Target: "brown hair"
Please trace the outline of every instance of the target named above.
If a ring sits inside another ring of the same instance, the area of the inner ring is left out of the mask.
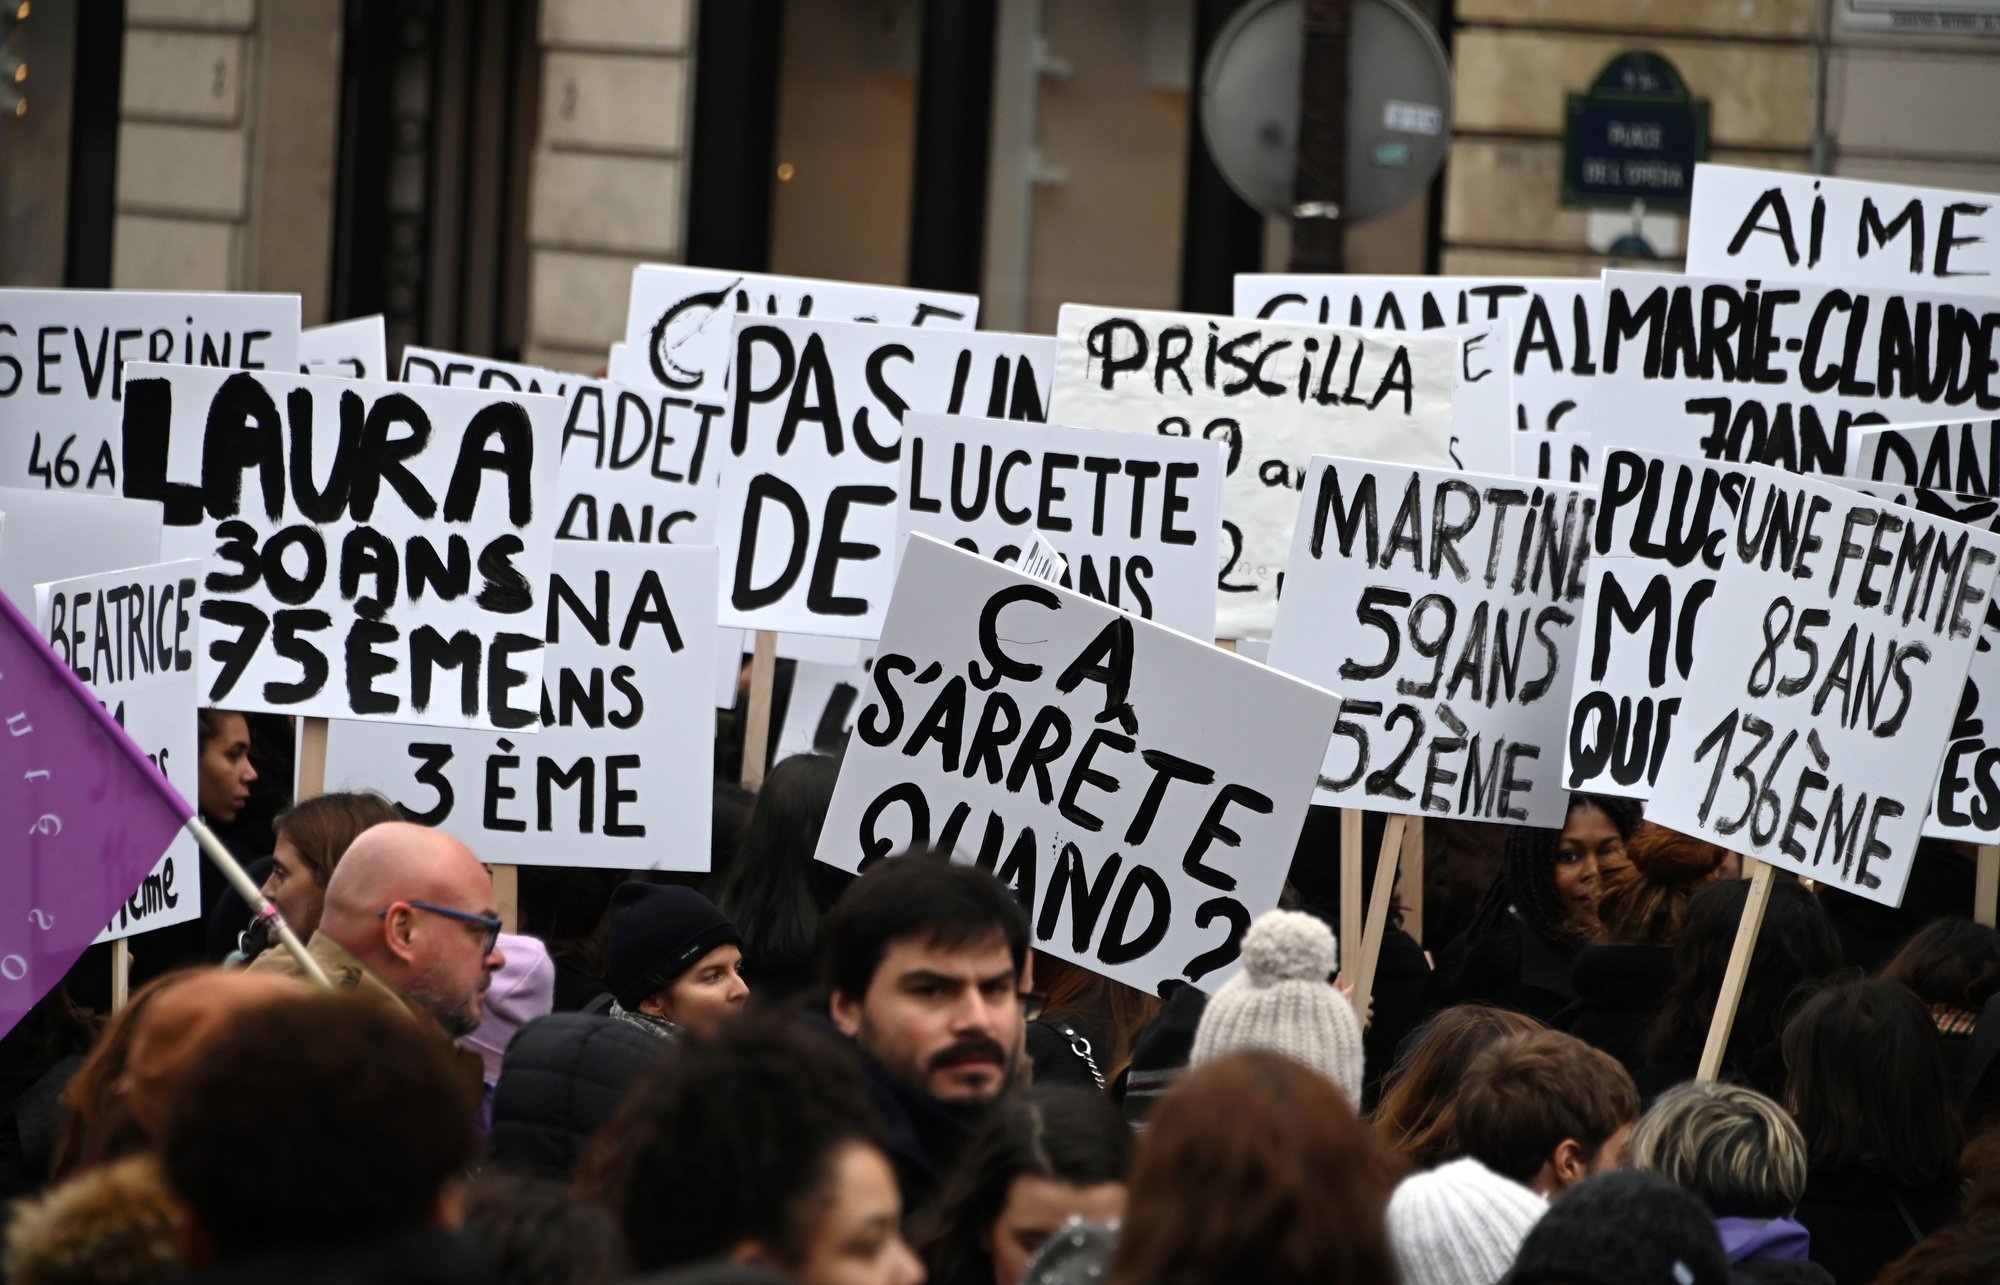
[[[1401,1168],[1396,1159],[1363,1125],[1332,1082],[1293,1060],[1266,1051],[1245,1051],[1191,1069],[1152,1110],[1131,1181],[1129,1211],[1108,1276],[1108,1285],[1205,1285],[1217,1281],[1257,1281],[1271,1285],[1369,1285],[1398,1278],[1384,1222],[1388,1195]]]
[[[1626,859],[1602,862],[1598,911],[1605,942],[1624,945],[1669,946],[1678,941],[1690,897],[1710,880],[1727,855],[1719,846],[1647,821],[1626,846]]]
[[[289,838],[322,890],[350,844],[364,831],[378,824],[403,820],[402,815],[383,795],[365,791],[322,794],[303,801],[280,814],[273,823],[274,834]]]
[[[1102,1014],[1108,1047],[1095,1050],[1097,1065],[1107,1085],[1129,1067],[1138,1037],[1158,1015],[1163,1005],[1158,997],[1090,972],[1070,962],[1038,951],[1034,957],[1035,987],[1046,995],[1045,1021],[1060,1021],[1073,1015]]]
[[[160,993],[207,970],[190,966],[163,974],[133,992],[125,1005],[108,1019],[94,1046],[62,1092],[63,1120],[53,1151],[50,1177],[57,1182],[85,1169],[140,1149],[144,1140],[115,1090],[124,1075],[138,1018]]]
[[[1528,1184],[1564,1140],[1575,1140],[1588,1162],[1612,1136],[1640,1116],[1640,1101],[1630,1074],[1611,1056],[1561,1032],[1540,1031],[1501,1038],[1472,1060],[1456,1103],[1456,1128],[1465,1152],[1499,1174]]]
[[[1409,1042],[1384,1081],[1382,1097],[1371,1117],[1376,1134],[1414,1168],[1428,1168],[1460,1154],[1455,1123],[1454,1102],[1467,1068],[1476,1055],[1501,1038],[1545,1029],[1536,1019],[1505,1009],[1469,1004],[1447,1008],[1426,1022]]]

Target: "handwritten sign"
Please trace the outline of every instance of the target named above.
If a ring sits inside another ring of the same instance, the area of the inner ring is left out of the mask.
[[[379,315],[307,328],[300,334],[299,349],[301,373],[360,379],[381,379],[387,377],[385,319]]]
[[[2000,418],[1973,421],[1899,425],[1861,432],[1852,471],[1859,478],[1893,485],[1985,497],[2000,496]]]

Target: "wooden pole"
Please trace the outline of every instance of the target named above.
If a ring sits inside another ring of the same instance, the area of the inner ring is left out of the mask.
[[[750,791],[760,790],[768,768],[768,743],[775,672],[777,633],[760,629],[755,636],[742,754],[741,784]]]
[[[1750,878],[1749,892],[1712,1018],[1708,1036],[1701,1056],[1696,1078],[1699,1082],[1712,1083],[1718,1076],[1771,890],[1774,871],[1768,863],[1757,862]]]
[[[490,869],[497,912],[502,921],[503,931],[516,934],[519,930],[518,866],[510,864],[494,864]]]
[[[1340,928],[1339,951],[1346,980],[1351,983],[1354,979],[1351,961],[1356,957],[1363,938],[1364,925],[1363,814],[1358,809],[1344,808],[1340,814],[1339,884],[1340,888]]]
[[[2000,845],[1985,845],[1978,848],[1974,919],[1976,923],[1991,927],[1996,926],[1996,916],[2000,916],[2000,878]]]
[[[324,717],[304,717],[302,724],[294,799],[300,802],[316,797],[325,792],[328,722]]]
[[[1424,893],[1425,823],[1421,816],[1408,818],[1396,885],[1405,914],[1405,929],[1420,945],[1423,941]]]
[[[1357,1015],[1366,1022],[1386,927],[1386,921],[1401,857],[1405,844],[1409,819],[1402,815],[1392,815],[1386,818],[1372,897],[1368,905],[1366,923],[1359,961],[1354,973],[1354,1001]]]
[[[1233,653],[1237,650],[1237,639],[1218,638],[1215,641],[1215,646],[1222,650]]]
[[[128,939],[122,938],[113,941],[111,989],[111,1006],[114,1013],[120,1011],[129,1000],[131,959]]]

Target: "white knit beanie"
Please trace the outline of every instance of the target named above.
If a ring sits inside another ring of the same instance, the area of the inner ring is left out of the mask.
[[[1245,933],[1240,947],[1244,967],[1207,1002],[1195,1037],[1190,1064],[1197,1065],[1246,1049],[1264,1049],[1287,1055],[1322,1073],[1359,1111],[1363,1077],[1362,1030],[1352,1005],[1328,980],[1338,965],[1338,949],[1332,932],[1322,920],[1305,913],[1275,910],[1259,918]]]
[[[1406,1285],[1492,1285],[1509,1271],[1527,1234],[1549,1206],[1543,1198],[1525,1186],[1493,1172],[1472,1158],[1464,1158],[1406,1178],[1393,1192],[1387,1211],[1387,1230]]]

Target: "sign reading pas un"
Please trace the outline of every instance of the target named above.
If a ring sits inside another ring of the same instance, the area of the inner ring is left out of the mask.
[[[1029,913],[1036,947],[1149,993],[1171,978],[1213,990],[1232,970],[1241,933],[1256,915],[1276,906],[1339,703],[1334,694],[921,535],[912,535],[817,851],[817,859],[851,871],[867,860],[938,848],[993,872],[1017,891]]]
[[[1070,305],[1060,310],[1056,378],[1049,417],[1064,424],[1221,441],[1228,447],[1217,619],[1218,635],[1240,639],[1269,633],[1309,459],[1317,452],[1449,468],[1459,344],[1451,339],[1159,312],[1107,310]]]
[[[556,544],[546,600],[546,675],[540,691],[539,733],[531,738],[334,720],[328,731],[326,780],[332,789],[378,789],[423,824],[446,829],[470,843],[484,859],[518,864],[688,870],[708,870],[715,715],[710,687],[715,661],[716,554],[712,548],[645,548],[628,544],[566,541]]]
[[[913,410],[1043,421],[1055,342],[1045,337],[737,317],[728,450],[721,477],[723,519],[718,539],[725,581],[720,623],[725,627],[863,638],[876,637],[892,586],[903,416]]]
[[[557,398],[333,378],[137,365],[129,368],[124,425],[124,493],[164,504],[166,555],[205,559],[200,703],[232,709],[508,730],[532,728],[542,670],[542,599],[548,579],[561,405]]]
[[[1647,812],[1655,821],[1875,901],[1895,906],[1902,897],[1949,733],[2000,563],[2000,537],[1811,479],[1780,475],[1769,482],[1799,535],[1785,562],[1724,561],[1712,602],[1696,632],[1679,731],[1670,741]]]
[[[1320,780],[1321,802],[1343,807],[1560,828],[1569,808],[1559,769],[1595,499],[1588,488],[1320,457],[1313,459],[1268,662],[1274,667],[1341,692],[1342,704]]]
[[[233,369],[289,371],[298,369],[301,328],[299,297],[293,295],[0,289],[0,486],[118,493],[122,484],[119,432],[126,363],[150,362]]]

